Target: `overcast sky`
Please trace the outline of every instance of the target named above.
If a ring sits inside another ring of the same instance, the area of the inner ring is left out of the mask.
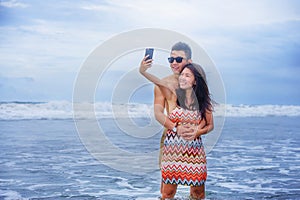
[[[202,46],[215,64],[223,80],[225,86],[227,103],[234,104],[300,104],[300,11],[300,1],[294,0],[264,0],[250,1],[234,0],[217,1],[175,0],[171,1],[157,0],[148,1],[136,0],[123,1],[119,0],[101,1],[74,1],[52,0],[48,1],[32,0],[0,0],[0,101],[31,101],[72,100],[73,85],[82,64],[89,55],[96,47],[112,37],[126,31],[144,28],[157,28],[166,29],[178,32],[187,36]],[[107,92],[111,89],[107,86]]]

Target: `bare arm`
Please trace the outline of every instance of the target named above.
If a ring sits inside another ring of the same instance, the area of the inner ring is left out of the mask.
[[[200,136],[208,133],[214,129],[214,124],[212,111],[207,111],[206,113],[206,117],[207,121],[205,126],[201,128],[200,129],[199,125],[196,133],[196,137],[199,137]],[[204,121],[205,123],[205,120],[201,120]]]
[[[166,128],[171,129],[175,126],[175,123],[174,123],[166,116],[164,112],[165,104],[165,100],[166,100],[164,96],[159,87],[156,86],[154,89],[154,112],[156,120],[162,125]]]
[[[152,74],[146,71],[151,67],[152,63],[152,59],[145,60],[149,56],[145,56],[140,65],[139,72],[146,78],[150,81],[157,85],[160,89],[163,94],[163,97],[164,95],[166,99],[171,99],[174,92],[175,92],[173,87],[168,82],[163,79],[161,79]]]
[[[207,111],[206,113],[206,117],[207,121],[205,124],[205,120],[202,120],[200,124],[196,127],[186,127],[184,128],[189,129],[192,131],[187,131],[183,133],[181,133],[181,129],[182,128],[178,127],[179,135],[180,135],[186,140],[192,140],[200,136],[208,133],[214,129],[214,124],[212,111]],[[184,127],[183,125],[180,126]]]
[[[147,56],[145,56],[140,65],[139,72],[146,78],[150,81],[157,85],[156,86],[154,90],[154,112],[156,120],[167,129],[173,129],[176,124],[171,121],[165,114],[164,111],[165,107],[165,103],[168,102],[168,109],[173,109],[169,107],[173,107],[176,101],[176,99],[175,88],[167,81],[163,79],[160,79],[154,75],[147,72],[146,70],[150,68],[152,63],[152,59],[146,60]]]

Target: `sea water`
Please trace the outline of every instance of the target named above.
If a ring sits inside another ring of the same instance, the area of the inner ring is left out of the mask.
[[[160,169],[154,169],[142,174],[137,174],[114,168],[91,155],[81,140],[75,122],[72,117],[72,108],[67,102],[35,103],[15,103],[0,103],[0,199],[88,199],[116,200],[121,199],[157,199],[160,195]],[[297,113],[298,107],[291,107],[294,109],[286,112],[286,107],[278,106],[272,107],[275,112],[267,111],[253,114],[254,108],[248,106],[232,107],[231,112],[236,114],[226,117],[222,133],[213,149],[207,153],[208,178],[206,184],[206,199],[300,199],[300,117]],[[134,153],[156,151],[159,147],[160,133],[148,138],[134,138],[129,135],[123,135],[122,131],[115,126],[115,120],[108,115],[97,118],[106,132],[107,138],[120,148]],[[139,105],[134,109],[136,113],[134,121],[138,124],[147,124],[147,119],[137,113],[145,114],[145,107]],[[187,199],[189,195],[189,187],[179,185],[176,198],[181,199]],[[129,161],[122,164],[128,168]],[[283,112],[278,112],[282,108]]]

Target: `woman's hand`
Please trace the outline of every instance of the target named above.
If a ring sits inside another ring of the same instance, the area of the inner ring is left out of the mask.
[[[148,59],[148,60],[146,59],[150,56],[148,55],[144,57],[140,65],[139,72],[142,74],[144,74],[148,68],[149,69],[151,67],[153,59]]]

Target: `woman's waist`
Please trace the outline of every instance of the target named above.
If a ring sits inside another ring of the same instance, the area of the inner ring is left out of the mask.
[[[196,126],[200,124],[201,123],[201,119],[190,119],[174,118],[169,118],[174,124],[175,122],[177,126],[180,125],[187,125]]]

